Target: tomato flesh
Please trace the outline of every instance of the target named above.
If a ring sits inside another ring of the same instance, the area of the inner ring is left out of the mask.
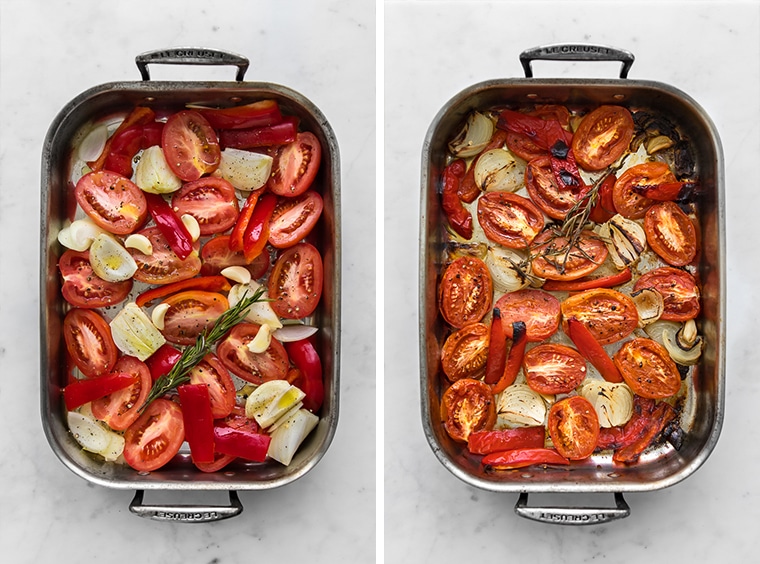
[[[114,234],[125,235],[132,233],[144,223],[148,212],[147,202],[142,190],[128,179],[113,172],[104,170],[87,174],[78,181],[75,188],[75,197],[77,202],[82,209],[93,221],[98,226]]]
[[[528,199],[518,195],[505,192],[489,192],[480,197],[477,206],[477,215],[478,221],[488,239],[509,248],[526,248],[544,228],[544,220],[542,212]]]
[[[299,132],[293,142],[279,148],[276,154],[272,169],[272,175],[269,182],[270,190],[277,195],[289,197],[297,196],[305,192],[312,184],[316,176],[321,160],[321,146],[316,136],[309,132]]]
[[[229,302],[223,294],[197,290],[189,290],[170,296],[162,302],[170,306],[164,317],[164,327],[161,332],[169,342],[182,345],[190,345],[194,343],[199,335],[212,327],[217,318],[229,308]]]
[[[548,416],[548,432],[558,453],[570,460],[581,460],[591,455],[595,449],[600,429],[597,415],[591,403],[581,396],[572,396],[561,400],[551,406]]]
[[[268,242],[276,248],[286,248],[294,245],[308,236],[316,224],[323,210],[323,201],[319,193],[313,190],[309,190],[300,196],[292,198],[279,198],[270,220]]]
[[[542,394],[558,394],[569,393],[579,385],[587,375],[586,363],[583,357],[575,350],[567,346],[547,343],[536,346],[527,352],[523,359],[523,368],[527,383],[532,389]]]
[[[677,367],[664,347],[652,339],[642,338],[637,338],[625,343],[612,358],[626,382],[636,394],[646,398],[655,399],[667,398],[678,392],[681,386],[681,380]]]
[[[684,266],[690,263],[696,255],[696,231],[690,218],[674,202],[663,202],[651,206],[645,215],[644,224],[648,244],[664,261],[674,266]]]
[[[502,321],[506,335],[512,339],[513,335],[512,324],[521,321],[526,325],[528,342],[537,342],[548,338],[556,332],[559,327],[561,314],[560,302],[557,298],[547,292],[541,290],[526,289],[504,294],[494,306],[500,309]]]
[[[183,418],[181,408],[172,401],[159,398],[150,403],[138,418],[124,433],[125,443],[123,455],[126,462],[135,470],[148,472],[156,470],[168,463],[178,452],[185,438]]]
[[[201,268],[201,263],[197,250],[199,246],[197,242],[193,244],[194,251],[184,260],[180,259],[172,249],[168,242],[159,229],[155,226],[144,229],[138,232],[147,237],[151,243],[153,250],[152,255],[146,255],[133,248],[128,249],[137,264],[138,268],[134,275],[134,279],[141,282],[160,285],[175,282],[193,277],[199,273]]]
[[[208,389],[211,412],[214,419],[224,418],[231,414],[235,405],[236,393],[235,386],[229,372],[216,355],[209,353],[190,371],[190,384],[204,384]]]
[[[321,297],[323,282],[323,267],[321,255],[315,247],[307,243],[300,243],[283,251],[276,260],[268,281],[268,295],[272,300],[271,305],[276,314],[281,317],[291,319],[297,319],[309,316],[315,311]]]
[[[467,325],[449,335],[444,344],[441,355],[443,370],[448,379],[453,382],[464,377],[477,378],[484,372],[491,348],[496,348],[495,343],[491,346],[489,335],[490,331],[487,326],[478,322]],[[500,324],[500,320],[493,322]]]
[[[195,218],[199,224],[201,237],[223,232],[232,227],[237,220],[239,209],[234,187],[227,181],[222,178],[212,177],[205,177],[198,180],[184,184],[181,189],[172,195],[172,207],[177,215],[189,214]]]
[[[287,374],[289,365],[287,352],[281,343],[275,338],[271,339],[269,348],[262,353],[254,353],[249,350],[248,345],[258,333],[260,325],[244,322],[235,326],[228,335],[217,347],[217,355],[223,364],[230,372],[247,381],[258,385],[266,381],[285,378]]]
[[[661,267],[644,274],[637,280],[633,288],[634,293],[646,288],[651,288],[657,291],[663,297],[664,309],[660,318],[664,320],[679,321],[685,321],[696,318],[701,308],[699,287],[693,276],[687,271],[671,267]]]
[[[92,310],[75,308],[69,311],[64,318],[62,330],[67,349],[74,363],[85,376],[92,377],[111,372],[117,360],[117,349],[112,337],[109,325],[101,315]]]
[[[496,411],[494,397],[489,386],[480,380],[465,378],[455,382],[444,392],[441,402],[441,417],[446,431],[453,440],[460,442],[466,442],[471,433],[491,429],[496,421]]]
[[[128,387],[101,398],[92,402],[91,407],[94,416],[105,423],[114,430],[122,431],[128,428],[139,416],[139,410],[147,398],[152,385],[152,380],[150,372],[146,364],[134,357],[128,356],[121,356],[114,366],[114,371],[133,375],[136,381]]]
[[[168,165],[177,177],[187,182],[197,180],[205,174],[211,173],[219,166],[221,159],[221,151],[216,133],[206,119],[196,111],[184,110],[171,115],[165,124],[162,135],[162,148]]]
[[[634,124],[632,116],[629,110],[621,106],[604,105],[595,109],[583,118],[573,138],[572,146],[577,162],[587,170],[594,171],[603,169],[617,161],[628,148],[633,136]]]
[[[612,289],[599,288],[581,292],[570,296],[562,303],[561,308],[563,320],[563,330],[568,333],[567,320],[573,318],[580,322],[590,331],[597,342],[601,345],[607,345],[620,340],[632,333],[638,325],[638,311],[632,299],[627,295]]]
[[[59,260],[59,268],[63,281],[61,290],[64,298],[67,302],[76,307],[89,308],[105,307],[117,304],[125,300],[132,288],[133,283],[131,278],[121,282],[110,282],[102,279],[93,272],[89,259],[89,251],[79,252],[72,250],[66,250]]]
[[[491,308],[493,289],[493,283],[488,268],[482,260],[474,257],[461,257],[450,263],[444,272],[439,289],[439,308],[444,319],[451,325],[457,328],[461,328],[468,323],[480,321]]]

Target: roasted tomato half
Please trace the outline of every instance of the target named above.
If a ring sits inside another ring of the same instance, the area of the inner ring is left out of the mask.
[[[191,253],[185,260],[180,259],[172,249],[168,242],[157,227],[153,226],[140,231],[140,233],[148,238],[151,243],[153,251],[151,255],[146,255],[133,248],[128,249],[137,264],[138,268],[134,275],[134,279],[141,282],[160,285],[175,282],[193,277],[199,273],[201,268],[201,262],[197,251],[198,243],[193,243],[196,251]]]
[[[644,225],[648,244],[664,261],[675,266],[684,266],[690,263],[696,255],[697,248],[696,243],[696,230],[690,218],[673,202],[662,202],[651,206],[645,214]]]
[[[614,361],[625,381],[636,394],[646,398],[657,399],[670,397],[680,390],[681,382],[679,371],[676,365],[665,348],[654,340],[646,338],[636,338],[625,343],[613,357]]]
[[[76,308],[69,311],[64,318],[62,331],[68,352],[74,363],[85,376],[92,377],[111,372],[116,362],[118,351],[112,337],[109,325],[101,315],[93,310]]]
[[[632,188],[636,186],[646,186],[672,182],[677,180],[666,163],[656,161],[643,163],[632,167],[623,172],[616,181],[612,191],[612,197],[616,211],[628,219],[638,219],[643,218],[647,210],[655,201],[639,194]]]
[[[535,256],[531,263],[533,275],[552,280],[575,280],[589,274],[601,266],[608,254],[606,244],[590,230],[583,231],[575,244],[571,244],[569,239],[550,230],[546,230],[536,238],[532,247],[532,251]]]
[[[544,227],[544,218],[542,212],[528,199],[518,195],[506,192],[489,192],[479,198],[477,206],[477,218],[485,234],[490,240],[510,248],[526,248]]]
[[[75,189],[75,199],[84,212],[101,228],[118,235],[125,235],[133,232],[143,224],[148,214],[147,202],[140,188],[128,179],[113,172],[103,170],[96,172],[92,172],[82,177],[77,183]]]
[[[185,438],[183,417],[180,406],[169,400],[159,398],[150,403],[135,422],[126,430],[125,435],[124,460],[134,469],[140,471],[152,471],[162,467],[172,459],[178,452]]]
[[[237,220],[239,209],[235,188],[228,181],[218,177],[210,176],[186,183],[176,192],[172,196],[172,208],[178,216],[188,214],[194,217],[198,222],[201,236],[205,236],[223,232],[232,227]]]
[[[550,343],[538,345],[525,353],[522,364],[527,383],[532,389],[542,394],[561,394],[571,392],[583,381],[587,374],[586,360],[575,349],[562,345]]]
[[[186,182],[198,180],[202,176],[217,169],[221,160],[221,150],[217,136],[214,130],[205,118],[196,111],[184,110],[171,115],[164,126],[162,134],[162,148],[168,165],[177,177]]]
[[[190,372],[190,384],[203,384],[207,386],[211,405],[212,416],[216,419],[226,417],[231,413],[235,405],[236,392],[234,383],[227,369],[215,354],[208,353]]]
[[[262,353],[252,353],[247,345],[254,339],[260,328],[257,324],[243,322],[235,326],[226,337],[217,347],[217,355],[225,367],[234,374],[247,381],[258,385],[266,381],[285,378],[288,372],[289,362],[286,350],[277,339],[272,338],[268,349]]]
[[[635,304],[629,296],[615,290],[603,288],[598,288],[585,291],[569,296],[562,304],[563,329],[567,335],[567,319],[574,318],[583,324],[588,329],[599,344],[607,345],[617,341],[629,335],[638,325],[638,312]]]
[[[225,295],[215,292],[190,290],[175,294],[167,298],[162,302],[170,307],[164,315],[164,326],[162,333],[168,342],[184,345],[190,345],[195,343],[197,337],[206,330],[212,327],[217,318],[229,308],[229,303]]]
[[[466,377],[475,378],[482,376],[485,369],[489,350],[489,340],[490,332],[489,327],[482,323],[476,322],[467,325],[449,335],[444,344],[441,354],[443,370],[449,380],[453,382]]]
[[[300,243],[281,252],[276,260],[268,281],[268,297],[273,300],[271,304],[272,308],[278,316],[290,319],[298,319],[309,316],[315,311],[321,296],[323,284],[323,265],[321,255],[315,247],[307,243]]]
[[[526,324],[528,342],[537,342],[548,338],[556,332],[559,327],[561,315],[560,303],[558,299],[546,291],[530,289],[521,290],[504,294],[494,306],[501,311],[501,318],[505,333],[509,338],[513,338],[513,323],[521,321]]]
[[[693,276],[687,271],[671,267],[661,267],[643,274],[635,283],[633,290],[635,292],[648,288],[654,289],[663,296],[664,309],[660,319],[675,321],[684,321],[695,318],[700,310],[700,295],[699,288]]]
[[[626,108],[620,106],[604,105],[592,111],[583,118],[573,137],[572,147],[577,163],[585,169],[593,171],[604,169],[619,159],[629,146],[633,136],[634,124],[631,114]]]
[[[600,430],[598,417],[591,403],[581,396],[572,396],[561,400],[552,405],[549,412],[547,430],[558,453],[571,460],[583,460],[592,454],[596,446]]]
[[[316,224],[323,210],[323,199],[315,190],[309,190],[299,196],[291,198],[279,198],[271,218],[269,228],[269,243],[276,248],[286,248],[294,245],[305,238],[312,230]]]
[[[491,429],[496,421],[496,409],[494,397],[489,386],[482,381],[468,378],[464,378],[455,382],[444,392],[441,402],[441,418],[447,432],[452,439],[459,442],[466,442],[471,433]]]
[[[146,364],[135,357],[123,356],[118,359],[113,369],[114,373],[128,373],[137,377],[137,381],[128,387],[93,401],[91,405],[93,415],[98,419],[105,422],[111,428],[118,431],[126,430],[139,416],[139,410],[147,398],[152,385],[152,379],[150,371]]]
[[[457,259],[448,265],[443,274],[439,289],[439,308],[444,319],[452,326],[460,328],[469,323],[480,321],[491,308],[493,289],[493,284],[489,270],[483,261],[475,257],[465,256]]]
[[[309,132],[299,132],[294,142],[278,147],[272,168],[272,173],[269,183],[269,187],[272,192],[281,196],[292,197],[301,195],[312,185],[320,165],[321,157],[321,146],[316,136]]]
[[[576,193],[572,190],[559,187],[551,163],[551,159],[547,154],[528,162],[525,173],[525,183],[531,199],[545,214],[554,219],[563,220],[571,209],[576,205],[585,192],[579,189]]]
[[[133,283],[131,278],[121,282],[110,282],[102,279],[94,273],[89,261],[89,251],[79,252],[72,250],[67,250],[61,256],[59,263],[59,268],[63,281],[61,290],[64,298],[67,302],[76,307],[89,308],[105,307],[117,304],[125,300],[132,288]]]

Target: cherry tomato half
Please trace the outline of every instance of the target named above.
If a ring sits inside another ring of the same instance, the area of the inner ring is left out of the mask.
[[[279,198],[270,220],[268,242],[276,248],[286,248],[294,245],[305,238],[312,230],[316,224],[323,210],[323,199],[315,190],[309,190],[301,195],[293,198]]]
[[[59,260],[59,267],[63,280],[61,291],[65,300],[75,307],[90,308],[106,307],[122,302],[128,295],[132,288],[133,283],[131,278],[121,282],[110,282],[102,279],[94,273],[89,261],[89,251],[79,252],[72,250],[66,250]]]
[[[690,263],[696,255],[696,230],[690,218],[673,202],[668,201],[655,204],[650,207],[646,213],[644,221],[644,226],[648,244],[660,257],[668,263],[675,266],[684,266]]]
[[[536,346],[525,353],[523,360],[523,368],[527,383],[532,389],[542,394],[558,394],[569,393],[579,385],[586,378],[587,370],[585,359],[574,349],[563,345],[548,343]]]
[[[116,362],[118,352],[112,337],[109,325],[101,315],[93,310],[76,308],[69,311],[64,318],[62,330],[67,349],[74,363],[85,376],[92,377],[111,372]]]
[[[236,391],[234,383],[227,369],[215,354],[208,353],[190,372],[190,384],[203,384],[207,386],[213,419],[224,418],[231,414],[235,405]]]
[[[535,256],[531,263],[533,273],[537,276],[551,280],[574,280],[584,277],[597,269],[605,260],[608,254],[608,250],[604,242],[589,230],[583,231],[575,244],[571,246],[568,238],[554,233],[550,230],[546,230],[535,239],[532,250]]]
[[[549,412],[547,428],[553,444],[557,451],[563,456],[571,460],[580,460],[586,458],[592,454],[596,446],[600,428],[597,415],[591,403],[581,396],[572,396],[561,400],[552,405]]]
[[[486,325],[476,322],[467,325],[448,336],[444,344],[441,355],[443,371],[451,382],[467,377],[472,378],[477,378],[482,375],[485,369],[489,351],[490,331]]]
[[[196,111],[184,110],[169,116],[162,133],[162,148],[168,165],[177,177],[187,182],[197,180],[205,174],[213,172],[218,167],[221,160],[221,151],[216,133],[206,119]]]
[[[664,302],[664,309],[660,319],[676,321],[684,321],[695,318],[700,310],[700,295],[699,288],[693,276],[687,271],[671,267],[661,267],[643,274],[636,282],[633,288],[634,293],[646,288],[652,288],[662,295]]]
[[[167,341],[177,344],[188,345],[195,343],[197,337],[212,326],[218,317],[229,308],[229,302],[223,294],[213,292],[194,290],[189,290],[172,295],[165,299],[162,303],[170,305],[164,316],[164,327],[161,331]]]
[[[676,181],[675,177],[666,163],[657,161],[643,163],[632,167],[623,172],[618,178],[613,187],[612,197],[616,211],[628,219],[638,219],[643,218],[647,210],[655,201],[636,192],[633,187],[653,185]]]
[[[627,295],[612,289],[599,288],[584,291],[570,296],[562,302],[561,307],[563,322],[563,330],[568,334],[567,319],[574,318],[583,324],[591,333],[597,342],[602,345],[607,345],[617,341],[629,335],[638,325],[638,311],[632,299]]]
[[[452,439],[459,442],[466,442],[471,433],[491,429],[496,421],[496,410],[494,397],[489,386],[482,381],[468,378],[464,378],[455,382],[444,392],[441,402],[441,419],[447,432]]]
[[[592,111],[583,118],[573,137],[572,147],[577,163],[587,170],[595,171],[605,168],[615,162],[625,151],[629,146],[633,136],[634,123],[630,111],[621,106],[603,105]]]
[[[288,371],[289,361],[286,350],[277,339],[272,338],[268,349],[262,353],[254,353],[249,350],[248,345],[254,338],[260,329],[260,325],[244,322],[235,326],[226,337],[217,347],[217,355],[225,367],[234,374],[247,381],[258,385],[269,380],[285,379]]]
[[[656,399],[669,397],[679,391],[681,384],[680,374],[676,365],[665,348],[654,340],[645,338],[636,338],[625,343],[613,357],[614,361],[625,381],[637,395],[647,398]]]
[[[126,462],[134,469],[140,471],[152,471],[162,467],[172,459],[178,452],[185,438],[183,417],[180,406],[169,400],[159,398],[150,403],[135,422],[127,429],[124,435],[125,443],[123,455]]]
[[[477,218],[486,236],[490,240],[510,248],[526,248],[544,227],[544,218],[542,212],[528,199],[518,195],[506,192],[489,192],[480,197],[477,206]]]
[[[114,372],[127,373],[137,377],[137,381],[128,387],[110,394],[102,398],[92,401],[92,414],[98,419],[105,422],[111,428],[118,431],[126,430],[139,416],[139,411],[149,394],[152,384],[151,374],[146,364],[135,357],[123,356],[118,359],[114,367]]]
[[[181,260],[175,253],[165,238],[157,227],[153,226],[142,230],[139,233],[145,236],[150,240],[153,250],[152,255],[146,255],[133,248],[128,249],[137,264],[138,268],[134,275],[135,280],[151,284],[167,284],[194,277],[200,272],[201,262],[197,252],[198,242],[194,243],[195,252],[191,253],[186,260]]]
[[[271,191],[277,195],[290,197],[297,196],[305,192],[312,184],[316,176],[321,160],[321,146],[316,136],[309,132],[299,132],[295,141],[278,148],[273,165],[269,185]]]
[[[307,243],[300,243],[283,251],[276,260],[268,281],[268,296],[272,299],[271,306],[277,315],[284,318],[297,319],[309,316],[314,312],[320,300],[323,283],[323,266],[320,253],[315,247]]]
[[[536,342],[546,339],[555,333],[559,327],[561,311],[559,300],[551,294],[540,290],[532,289],[524,289],[504,294],[495,305],[501,312],[502,323],[506,334],[509,338],[513,338],[513,323],[520,321],[525,322],[527,333],[527,341]]]
[[[148,214],[147,202],[141,189],[128,179],[118,174],[105,170],[92,172],[82,177],[77,183],[75,189],[75,199],[84,212],[101,228],[117,235],[125,235],[133,232],[143,224]]]
[[[238,203],[234,187],[226,179],[210,176],[195,181],[186,183],[176,192],[172,196],[172,207],[177,215],[189,214],[197,220],[200,228],[200,234],[204,236],[224,232],[235,224],[239,211]]]
[[[493,284],[489,270],[483,261],[475,257],[465,256],[457,259],[448,265],[443,274],[439,289],[439,308],[444,319],[452,326],[460,328],[469,323],[480,321],[491,308],[493,289]]]

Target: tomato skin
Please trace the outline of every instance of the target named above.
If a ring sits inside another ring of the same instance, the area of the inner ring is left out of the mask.
[[[279,198],[270,220],[268,241],[275,249],[287,248],[294,245],[308,236],[316,224],[320,217],[324,206],[322,197],[314,190],[308,190],[300,196],[292,198]]]
[[[630,111],[621,106],[603,105],[595,109],[585,116],[578,127],[573,137],[572,148],[578,163],[587,170],[594,171],[604,169],[619,159],[629,146],[633,136],[634,124]]]
[[[146,364],[134,357],[128,356],[122,356],[117,361],[114,367],[114,372],[126,373],[131,375],[137,380],[127,388],[113,393],[92,402],[91,407],[94,416],[105,423],[114,430],[121,431],[126,430],[139,416],[139,410],[147,398],[152,385],[152,380],[150,372]]]
[[[697,250],[696,243],[696,230],[690,218],[674,202],[661,202],[650,207],[646,213],[644,221],[644,226],[648,244],[664,261],[674,266],[684,266],[690,263],[696,255]]]
[[[164,318],[164,327],[161,331],[168,342],[183,345],[193,345],[200,334],[212,327],[217,318],[229,308],[229,303],[226,297],[220,293],[197,290],[188,290],[168,297],[162,302],[169,305]]]
[[[133,282],[131,278],[121,282],[110,282],[102,279],[93,272],[89,259],[89,251],[81,252],[70,250],[65,251],[59,260],[58,266],[63,279],[61,291],[65,300],[75,307],[88,308],[98,308],[117,304],[125,300],[132,288]]]
[[[666,163],[656,161],[643,163],[629,168],[620,175],[613,186],[612,197],[616,211],[628,219],[639,219],[643,218],[647,210],[655,201],[636,192],[634,186],[658,184],[677,181],[675,177]]]
[[[239,377],[247,381],[258,385],[266,381],[278,379],[285,379],[288,371],[289,363],[287,352],[281,343],[277,339],[272,338],[268,349],[262,353],[252,353],[247,346],[258,333],[260,326],[252,323],[244,322],[235,326],[223,341],[217,345],[217,356],[228,370]]]
[[[561,311],[559,300],[549,293],[535,289],[525,289],[505,294],[498,300],[495,306],[500,310],[503,324],[506,335],[512,339],[513,335],[512,322],[523,321],[526,325],[528,342],[537,342],[548,338],[556,332],[559,327]]]
[[[487,238],[509,248],[526,248],[541,231],[544,226],[544,218],[542,212],[533,202],[521,196],[506,192],[489,192],[479,198],[477,206],[477,218]]]
[[[613,199],[613,189],[617,179],[614,173],[610,173],[598,188],[597,199],[588,218],[592,221],[599,224],[607,222],[616,214],[615,205]]]
[[[530,161],[526,167],[525,174],[525,183],[531,199],[545,214],[554,219],[563,220],[571,209],[577,204],[583,192],[575,192],[570,189],[559,186],[552,168],[552,159],[547,155],[542,155]]]
[[[221,158],[221,151],[216,133],[206,119],[196,111],[184,110],[169,116],[163,130],[162,137],[162,148],[168,165],[177,177],[186,182],[197,180],[205,174],[211,173],[218,168]]]
[[[569,281],[584,277],[597,269],[604,261],[609,253],[605,243],[589,230],[584,230],[575,244],[568,250],[569,242],[567,238],[546,230],[535,239],[531,251],[536,255],[530,264],[534,275],[550,280]]]
[[[637,395],[652,399],[660,399],[670,397],[679,391],[681,386],[680,374],[676,365],[665,348],[654,340],[646,338],[637,338],[626,342],[612,358],[625,381]]]
[[[444,319],[448,323],[454,327],[460,328],[469,323],[480,321],[491,308],[493,292],[493,284],[489,270],[483,261],[474,257],[461,257],[450,263],[444,272],[439,287],[439,308]]]
[[[570,460],[583,460],[592,454],[596,446],[600,430],[597,414],[590,402],[581,396],[571,396],[554,403],[549,411],[547,428],[553,444],[558,453]]]
[[[700,311],[700,291],[696,281],[690,273],[681,269],[670,267],[661,267],[644,274],[637,280],[633,288],[633,292],[637,292],[646,288],[653,288],[662,295],[664,302],[664,310],[660,319],[675,321],[685,321],[696,318]]]
[[[236,397],[235,385],[227,369],[216,355],[209,353],[190,371],[190,384],[204,384],[208,390],[212,416],[215,419],[227,417],[232,411],[235,405]]]
[[[298,319],[309,316],[315,311],[321,297],[323,282],[323,266],[320,253],[315,247],[307,243],[299,243],[281,252],[276,260],[268,281],[268,296],[273,300],[271,304],[272,308],[279,317],[291,319]]]
[[[183,418],[181,408],[170,400],[159,398],[150,403],[135,422],[126,430],[125,435],[124,459],[132,468],[138,471],[151,471],[159,469],[170,461],[178,452],[185,438]]]
[[[545,343],[528,350],[523,359],[523,368],[528,386],[539,393],[544,394],[562,394],[572,392],[583,380],[587,376],[586,361],[575,349],[562,345],[550,343]]]
[[[632,299],[627,295],[612,289],[600,288],[581,292],[570,296],[562,302],[561,308],[563,320],[563,330],[568,333],[567,320],[574,317],[587,328],[600,345],[607,345],[620,340],[629,335],[638,325],[638,312]]]
[[[269,269],[270,261],[268,253],[262,253],[250,262],[246,259],[242,251],[232,251],[229,247],[230,235],[217,235],[206,242],[201,249],[201,260],[202,264],[200,272],[202,276],[218,275],[223,269],[229,266],[244,266],[250,271],[253,281],[262,278]]]
[[[465,208],[459,195],[462,183],[467,174],[465,161],[462,159],[457,159],[447,166],[444,170],[442,176],[442,207],[450,226],[458,235],[467,240],[471,239],[473,232],[473,224],[472,217],[469,211]]]
[[[441,402],[441,418],[444,424],[444,428],[452,439],[458,442],[466,442],[470,434],[477,431],[490,430],[496,421],[496,409],[494,397],[489,386],[482,381],[468,378],[455,381],[444,393]]]
[[[526,427],[511,429],[480,431],[471,433],[468,439],[468,449],[470,453],[484,455],[496,452],[511,450],[522,448],[539,448],[544,446],[545,438],[545,428],[542,426],[538,427]]]
[[[547,151],[536,144],[526,134],[509,131],[506,137],[506,144],[510,152],[528,162],[536,158],[546,155]]]
[[[74,363],[85,376],[92,377],[111,372],[117,360],[118,352],[111,335],[110,327],[103,317],[94,310],[76,308],[70,310],[64,318],[62,330],[67,349]]]
[[[151,242],[153,249],[153,255],[146,255],[135,249],[128,249],[137,264],[138,269],[134,275],[134,279],[141,282],[160,285],[179,281],[194,277],[198,274],[201,268],[201,262],[197,252],[199,245],[197,241],[193,246],[194,250],[186,260],[181,260],[172,249],[166,239],[156,226],[143,229],[139,233],[147,237]]]
[[[443,345],[441,356],[442,365],[444,373],[451,382],[467,377],[472,378],[477,378],[483,374],[491,351],[491,346],[488,327],[482,323],[476,322],[467,325],[449,335]]]
[[[272,175],[269,182],[269,187],[272,192],[280,196],[293,197],[304,193],[313,183],[320,165],[321,157],[321,146],[316,136],[309,132],[299,132],[294,142],[281,146],[277,151],[272,169]]]
[[[198,221],[201,237],[223,232],[232,227],[236,222],[239,212],[239,208],[234,186],[224,179],[214,176],[201,178],[195,181],[186,183],[177,191],[173,193],[171,205],[177,215],[190,214]]]
[[[81,208],[94,223],[103,229],[118,235],[126,235],[132,233],[144,223],[148,213],[147,201],[142,190],[128,179],[113,172],[103,170],[86,174],[77,183],[75,189],[75,197],[78,204]]]

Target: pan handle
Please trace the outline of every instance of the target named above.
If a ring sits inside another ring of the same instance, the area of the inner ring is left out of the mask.
[[[519,58],[524,70],[526,78],[533,77],[531,63],[535,60],[574,61],[620,61],[622,65],[619,78],[626,79],[634,60],[634,55],[628,51],[614,47],[592,44],[552,44],[528,49],[522,52]]]
[[[237,67],[236,81],[242,82],[249,65],[249,60],[245,57],[227,51],[205,48],[171,48],[146,52],[136,56],[135,62],[144,81],[150,80],[148,64],[174,64],[197,65],[228,65]]]
[[[622,493],[614,493],[616,508],[598,508],[584,507],[580,508],[564,507],[528,507],[528,493],[521,493],[515,507],[515,512],[521,517],[545,523],[572,525],[578,525],[601,524],[630,516],[630,507],[624,499]]]
[[[143,505],[144,490],[137,490],[129,508],[130,512],[142,517],[160,521],[168,521],[194,523],[209,522],[221,520],[237,516],[244,510],[236,491],[229,490],[230,506],[222,506],[180,505],[173,506],[155,505]]]

